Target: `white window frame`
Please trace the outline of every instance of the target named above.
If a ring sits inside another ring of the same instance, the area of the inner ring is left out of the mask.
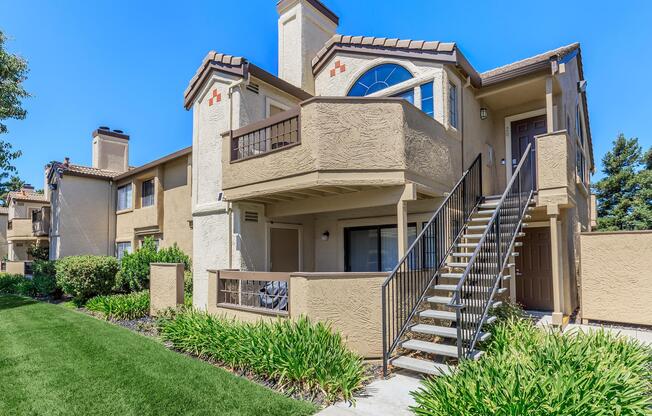
[[[265,117],[267,118],[271,116],[271,107],[272,105],[282,109],[286,111],[290,109],[290,106],[268,96],[265,96]]]
[[[119,261],[125,253],[127,254],[131,254],[133,249],[131,241],[117,241],[116,244],[116,259],[117,257]],[[119,247],[122,245],[127,245],[126,250],[121,251],[123,252],[122,256],[120,256],[120,252]]]
[[[142,180],[140,183],[140,207],[143,208],[154,206],[156,205],[156,183],[155,178],[148,178],[150,179]],[[143,191],[144,185],[149,182],[150,182],[152,183],[152,187],[151,204],[145,205],[143,203],[145,197]]]
[[[124,211],[128,210],[133,209],[133,192],[134,188],[133,183],[130,182],[123,185],[119,186],[118,187],[116,193],[116,211],[121,212],[119,211]],[[128,187],[129,187],[131,188],[129,201],[126,207],[120,207],[120,190]]]
[[[453,130],[458,130],[460,121],[459,116],[459,91],[460,89],[458,85],[451,80],[449,80],[448,91],[448,124]],[[453,114],[454,116],[455,124],[453,124]],[[455,92],[454,96],[452,93],[453,89]]]

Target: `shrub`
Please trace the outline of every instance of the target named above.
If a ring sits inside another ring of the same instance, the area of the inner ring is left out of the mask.
[[[190,269],[190,258],[175,244],[170,247],[157,250],[155,242],[150,236],[143,240],[142,246],[133,253],[126,254],[122,257],[120,265],[120,270],[117,277],[116,290],[125,292],[143,290],[149,288],[149,283],[150,263],[162,262],[169,263],[183,263],[186,270]]]
[[[93,296],[110,294],[115,284],[116,274],[119,268],[117,259],[109,256],[94,256],[87,255],[83,256],[68,256],[56,262],[56,277],[57,285],[67,294],[72,296],[75,303],[80,305]]]
[[[647,415],[652,405],[652,350],[632,340],[624,339],[604,330],[587,333],[572,333],[562,334],[553,330],[544,331],[527,320],[510,319],[494,327],[494,341],[490,344],[487,356],[478,361],[465,360],[451,376],[428,379],[414,395],[417,404],[413,409],[417,415],[446,415],[525,414],[534,416],[555,414],[560,415]]]
[[[148,315],[150,303],[149,291],[143,291],[127,294],[123,294],[104,296],[98,296],[90,299],[85,306],[89,310],[103,314],[106,319],[111,319],[111,318],[124,320],[131,319],[136,319]]]
[[[48,260],[49,258],[49,249],[48,247],[38,246],[35,244],[31,244],[27,249],[27,253],[32,259],[37,260]]]
[[[37,295],[42,296],[60,296],[60,291],[57,286],[56,281],[56,262],[47,260],[35,260],[33,264],[33,281]]]
[[[36,293],[33,281],[21,275],[14,274],[0,273],[0,294],[12,294],[24,296],[34,296]]]
[[[295,320],[260,321],[256,323],[245,323],[196,311],[185,311],[159,320],[159,330],[163,339],[171,342],[176,349],[202,357],[216,360],[230,367],[251,372],[274,382],[284,391],[310,393],[323,392],[328,400],[340,398],[351,399],[354,392],[359,389],[365,379],[362,358],[348,350],[339,334],[332,332],[329,326],[321,323],[312,323],[305,317]]]

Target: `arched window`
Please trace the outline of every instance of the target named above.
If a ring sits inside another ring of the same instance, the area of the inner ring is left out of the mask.
[[[357,80],[348,93],[348,96],[366,96],[413,78],[410,72],[400,65],[394,64],[381,64],[367,71]]]

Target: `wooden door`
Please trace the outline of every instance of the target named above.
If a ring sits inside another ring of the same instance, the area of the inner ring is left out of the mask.
[[[535,141],[534,139],[536,135],[544,134],[547,132],[546,119],[546,115],[543,115],[516,121],[511,124],[512,167],[512,171],[516,168],[528,145],[531,144],[532,160],[532,175],[527,175],[527,180],[535,180],[536,176],[536,165],[535,161],[536,154]],[[524,169],[530,169],[530,166],[524,166]]]
[[[551,255],[550,231],[548,227],[525,228],[525,237],[521,239],[523,246],[519,249],[520,255],[516,257],[517,276],[516,281],[517,302],[521,303],[526,309],[546,311],[553,311],[553,299]]]
[[[278,228],[274,227],[270,229],[270,271],[275,272],[295,272],[299,271],[299,230],[292,228]]]

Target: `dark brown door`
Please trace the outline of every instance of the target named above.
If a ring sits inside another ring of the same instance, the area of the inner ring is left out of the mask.
[[[519,250],[520,255],[516,257],[516,264],[517,272],[516,287],[517,301],[528,309],[546,311],[553,310],[552,270],[551,257],[550,231],[548,227],[526,228],[525,237],[521,239],[523,245]]]
[[[512,122],[511,127],[512,164],[512,169],[515,169],[529,144],[532,144],[531,150],[532,154],[531,164],[523,167],[528,172],[531,168],[532,174],[527,176],[527,180],[535,180],[536,176],[535,150],[535,143],[534,136],[547,133],[546,120],[546,115],[543,115]]]
[[[281,228],[270,228],[270,271],[275,272],[295,272],[299,271],[299,233],[297,229]]]

